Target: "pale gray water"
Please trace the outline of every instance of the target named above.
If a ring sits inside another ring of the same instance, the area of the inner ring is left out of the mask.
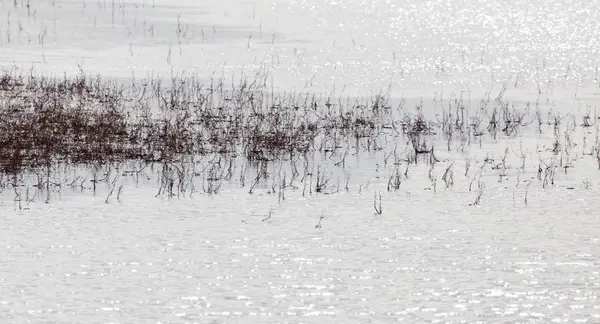
[[[292,199],[277,207],[274,198],[227,192],[215,197],[198,196],[193,199],[166,201],[158,199],[148,200],[152,193],[143,192],[121,204],[106,205],[102,198],[84,203],[57,203],[3,216],[0,313],[5,323],[75,322],[90,323],[284,323],[388,323],[399,322],[418,323],[581,322],[594,323],[600,320],[598,256],[598,206],[592,193],[574,195],[556,190],[552,195],[557,201],[538,202],[514,208],[497,194],[481,207],[466,206],[457,193],[443,192],[436,197],[423,190],[384,196],[384,216],[373,216],[370,195],[345,194],[313,197],[307,200]],[[275,205],[273,217],[264,223],[266,205]],[[320,230],[315,228],[320,214],[325,216]]]
[[[155,198],[157,182],[125,180],[122,201],[105,203],[107,188],[101,188],[97,196],[64,189],[47,205],[42,198],[19,209],[11,187],[3,192],[0,204],[0,323],[560,323],[600,323],[600,302],[598,163],[587,155],[597,130],[579,128],[572,133],[574,167],[565,174],[559,168],[555,185],[543,188],[535,175],[540,159],[547,161],[553,138],[549,129],[542,136],[531,129],[513,138],[486,139],[462,152],[445,150],[442,142],[437,153],[440,160],[433,173],[438,187],[431,186],[427,164],[412,168],[397,192],[385,191],[390,165],[383,167],[384,151],[350,158],[343,172],[328,164],[333,183],[343,183],[344,171],[351,174],[350,191],[302,196],[302,189],[286,191],[287,199],[280,203],[265,184],[252,195],[235,183],[213,197],[199,192],[186,198]],[[201,74],[250,75],[262,65],[269,67],[274,88],[364,96],[393,84],[392,96],[411,96],[410,109],[421,95],[447,102],[454,91],[477,102],[485,91],[493,87],[492,99],[503,82],[508,85],[506,96],[524,100],[539,96],[544,110],[555,109],[579,117],[587,110],[595,111],[599,2],[555,1],[540,3],[521,1],[434,1],[395,5],[390,1],[254,1],[226,0],[203,5],[196,1],[135,1],[113,10],[111,1],[50,1],[32,5],[36,16],[28,19],[26,7],[6,0],[0,4],[1,68],[36,66],[37,71],[75,73],[79,63],[89,72],[118,77],[185,69]],[[506,178],[486,169],[469,192],[469,185],[487,154],[497,160],[507,148],[517,151],[521,142],[528,153],[526,169],[518,170],[520,161],[511,153]],[[453,161],[456,184],[446,189],[439,177]],[[178,14],[190,33],[179,42],[175,34]],[[382,193],[383,215],[373,215],[373,194]],[[472,206],[480,180],[485,186],[480,206]],[[469,176],[463,176],[466,159],[473,162]],[[42,46],[39,33],[48,30]]]
[[[279,90],[295,90],[353,95],[374,93],[391,85],[396,96],[414,97],[466,92],[478,97],[490,89],[498,90],[505,83],[508,87],[507,96],[520,99],[536,97],[540,89],[553,99],[598,98],[598,77],[600,60],[598,55],[600,20],[597,1],[548,1],[540,2],[520,0],[500,1],[410,1],[403,3],[377,0],[327,1],[305,0],[225,0],[221,1],[161,0],[59,0],[38,2],[27,8],[26,2],[19,0],[1,2],[0,35],[0,62],[8,66],[14,64],[28,71],[33,65],[38,72],[77,73],[78,65],[88,72],[111,76],[131,77],[153,72],[167,74],[185,69],[205,75],[215,72],[229,78],[238,78],[243,71],[248,77],[258,70],[268,68],[273,87]]]

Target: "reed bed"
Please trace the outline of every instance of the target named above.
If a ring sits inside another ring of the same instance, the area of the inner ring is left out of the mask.
[[[13,189],[17,201],[32,201],[29,189],[43,190],[46,202],[51,200],[52,193],[66,187],[95,191],[98,184],[105,183],[108,188],[107,203],[112,195],[119,199],[126,177],[151,179],[150,175],[157,175],[158,196],[179,197],[198,193],[217,194],[223,183],[237,183],[251,194],[260,189],[278,196],[278,202],[285,200],[285,190],[294,190],[306,195],[348,191],[351,171],[346,162],[348,157],[369,153],[377,156],[377,170],[387,173],[374,195],[373,206],[376,214],[383,214],[381,191],[396,192],[410,177],[411,169],[423,169],[433,191],[437,191],[438,180],[451,189],[461,176],[476,195],[471,205],[479,205],[484,195],[486,179],[492,173],[501,181],[510,175],[519,177],[528,172],[535,173],[542,188],[553,185],[559,170],[566,172],[582,157],[589,156],[600,166],[599,130],[596,113],[590,107],[583,116],[561,115],[557,109],[544,109],[540,102],[515,104],[502,99],[503,91],[492,99],[490,93],[475,105],[459,96],[436,100],[437,110],[432,114],[421,104],[408,108],[404,99],[392,107],[386,92],[361,99],[323,97],[305,93],[276,93],[266,90],[261,78],[243,79],[231,84],[184,73],[167,78],[153,77],[125,82],[86,75],[54,77],[20,73],[12,69],[0,75],[0,190]],[[575,136],[583,136],[583,145],[576,145]],[[522,142],[537,138],[536,147]],[[358,185],[359,192],[368,188],[368,183]],[[435,171],[440,164],[442,168],[441,177]],[[76,174],[68,170],[85,170]]]

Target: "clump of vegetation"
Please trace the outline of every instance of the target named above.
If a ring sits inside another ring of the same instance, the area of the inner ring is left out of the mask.
[[[277,195],[277,203],[284,203],[288,190],[298,190],[303,195],[322,194],[327,195],[349,190],[351,171],[347,158],[365,152],[378,158],[377,173],[381,167],[386,171],[382,185],[390,195],[400,192],[416,170],[424,171],[434,194],[438,191],[438,179],[444,183],[443,190],[454,190],[464,180],[470,192],[476,183],[477,195],[472,205],[480,205],[485,198],[486,178],[492,175],[502,182],[513,172],[537,172],[541,189],[555,185],[561,169],[566,173],[583,156],[589,156],[600,162],[600,127],[589,109],[581,120],[550,110],[545,119],[537,101],[534,110],[529,103],[519,105],[502,101],[500,94],[495,100],[483,99],[472,111],[461,97],[450,98],[435,116],[429,116],[422,102],[413,109],[403,99],[397,107],[392,107],[385,92],[363,100],[323,97],[299,93],[276,94],[265,90],[263,82],[243,80],[227,86],[220,80],[205,82],[196,76],[183,73],[166,80],[158,77],[136,80],[126,83],[86,75],[55,77],[20,74],[15,70],[0,74],[0,191],[11,187],[20,203],[43,195],[33,191],[43,190],[45,201],[49,201],[52,193],[68,188],[96,191],[98,185],[105,184],[109,193],[105,201],[121,201],[124,179],[134,178],[136,182],[157,175],[159,188],[156,196],[179,197],[200,193],[211,195],[218,193],[224,182],[236,183],[252,194],[258,190]],[[536,150],[520,141],[514,144],[526,127],[534,123],[540,135],[550,129],[547,145]],[[469,157],[470,147],[477,144],[476,150],[482,150],[485,135],[494,146],[500,139],[510,143],[497,154],[487,151],[483,160]],[[379,188],[373,199],[375,213],[381,215],[384,198]],[[454,172],[459,167],[456,159],[446,158],[453,152],[465,156],[464,172]],[[574,133],[577,128],[585,129],[583,145],[575,145]],[[360,194],[369,187],[368,183],[357,186]],[[437,164],[444,164],[442,173],[436,174]],[[66,177],[73,168],[84,171]],[[530,181],[524,191],[526,202]],[[514,192],[520,187],[518,179]]]
[[[372,115],[353,108],[354,117],[351,113],[334,113],[331,109],[323,116],[317,98],[306,97],[303,102],[292,102],[290,98],[273,98],[260,91],[256,84],[241,83],[240,88],[226,91],[223,83],[206,86],[194,77],[183,75],[172,79],[168,86],[160,78],[143,80],[129,87],[99,78],[90,78],[83,75],[71,78],[56,78],[18,75],[14,73],[6,73],[0,77],[0,144],[4,148],[0,154],[0,169],[6,173],[16,173],[58,163],[85,164],[119,162],[134,160],[150,162],[173,162],[192,156],[204,156],[210,154],[242,154],[250,161],[273,161],[282,155],[304,153],[314,150],[318,139],[325,139],[332,131],[341,136],[372,136],[379,121]]]

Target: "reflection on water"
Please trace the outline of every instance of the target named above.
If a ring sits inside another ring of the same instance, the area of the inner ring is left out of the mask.
[[[551,209],[552,202],[540,202],[526,208],[513,209],[508,202],[489,203],[494,209],[465,206],[452,197],[439,196],[437,205],[423,203],[430,192],[416,192],[409,200],[400,196],[385,196],[387,214],[373,216],[371,196],[352,193],[316,197],[309,204],[298,196],[277,207],[271,220],[262,223],[263,215],[246,216],[245,212],[276,203],[276,198],[243,201],[238,198],[248,193],[229,191],[216,196],[182,200],[148,200],[147,196],[131,193],[124,205],[105,204],[102,198],[87,201],[85,208],[65,202],[48,207],[41,204],[24,213],[13,213],[3,221],[2,244],[2,284],[1,313],[8,322],[41,321],[64,322],[73,320],[123,323],[144,321],[169,322],[277,322],[288,321],[314,323],[333,322],[525,322],[598,321],[600,309],[597,305],[599,275],[596,253],[600,240],[595,232],[598,218],[587,214],[577,202],[565,203],[570,212],[568,216],[542,212]],[[322,229],[314,228],[321,210],[325,216]]]
[[[544,186],[535,181],[539,153],[548,154],[554,133],[525,133],[470,147],[482,161],[488,152],[497,158],[509,148],[514,153],[522,142],[530,152],[527,168],[517,172],[520,161],[509,161],[508,174],[479,174],[485,185],[482,204],[473,204],[477,190],[468,190],[474,176],[461,177],[468,153],[439,153],[447,164],[431,172],[428,165],[412,166],[397,191],[385,191],[388,174],[378,173],[382,152],[355,159],[350,190],[308,195],[290,188],[283,203],[260,187],[253,195],[232,185],[217,195],[197,193],[194,197],[154,198],[157,189],[148,184],[126,187],[121,202],[105,203],[105,192],[96,196],[67,194],[48,205],[40,201],[27,205],[27,210],[16,209],[9,186],[0,204],[0,316],[5,323],[73,322],[130,323],[347,323],[384,322],[433,323],[600,322],[598,250],[600,245],[595,156],[589,155],[594,135],[579,127],[566,158],[577,162],[575,168],[561,171],[555,186]],[[344,96],[370,94],[392,85],[397,96],[434,96],[443,105],[461,92],[466,100],[480,100],[476,87],[486,90],[504,84],[512,94],[533,96],[544,109],[555,109],[551,96],[566,96],[576,104],[558,107],[578,116],[574,122],[566,118],[558,138],[571,144],[564,131],[595,109],[576,100],[597,98],[597,56],[599,12],[592,1],[547,1],[543,6],[529,1],[426,1],[400,5],[384,1],[221,1],[208,4],[187,1],[75,2],[58,0],[29,6],[7,0],[0,4],[7,25],[0,24],[1,66],[17,65],[62,74],[79,72],[78,65],[90,72],[119,77],[187,69],[205,75],[215,70],[240,76],[241,71],[268,70],[274,89],[326,92]],[[453,187],[432,187],[428,174],[435,179],[455,160],[456,182]],[[373,192],[382,192],[383,215],[373,214]]]
[[[535,2],[519,0],[503,1],[432,1],[397,4],[389,1],[256,1],[228,0],[212,2],[154,0],[80,2],[58,0],[29,6],[8,2],[0,4],[8,22],[0,34],[0,42],[4,48],[0,61],[7,66],[14,64],[28,71],[34,65],[37,70],[61,74],[78,72],[80,67],[91,73],[100,73],[105,76],[128,77],[156,73],[167,75],[184,69],[201,75],[222,74],[228,78],[253,75],[257,70],[269,69],[269,88],[285,91],[293,90],[352,95],[368,95],[391,86],[393,95],[415,97],[467,92],[478,98],[487,91],[507,86],[507,94],[514,98],[534,97],[569,99],[597,99],[599,62],[596,54],[599,41],[599,13],[593,1],[550,1],[541,6]]]

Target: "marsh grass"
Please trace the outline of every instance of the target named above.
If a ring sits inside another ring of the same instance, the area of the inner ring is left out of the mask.
[[[385,92],[361,99],[322,97],[306,93],[275,93],[265,90],[265,80],[255,76],[254,81],[244,78],[227,85],[220,79],[204,79],[183,72],[168,79],[156,77],[121,82],[83,74],[70,77],[43,76],[21,73],[16,69],[0,74],[0,190],[11,188],[19,205],[43,196],[46,203],[64,188],[95,191],[100,184],[108,193],[105,202],[121,201],[125,179],[146,180],[157,174],[158,197],[189,197],[195,193],[218,194],[224,182],[235,182],[252,194],[258,190],[277,195],[277,204],[284,203],[287,190],[301,190],[302,195],[333,194],[349,190],[351,171],[346,159],[363,153],[378,156],[386,175],[383,183],[389,194],[395,194],[409,180],[412,168],[425,171],[434,194],[438,191],[436,166],[443,163],[440,180],[445,184],[443,190],[453,190],[461,180],[454,171],[458,160],[465,160],[464,178],[470,190],[477,184],[477,197],[471,205],[480,205],[484,194],[486,176],[495,175],[501,182],[511,174],[536,170],[541,189],[554,185],[560,168],[566,173],[582,155],[600,161],[599,126],[589,109],[578,123],[574,115],[563,115],[551,110],[544,119],[539,102],[519,104],[502,101],[502,92],[493,100],[485,97],[474,109],[460,97],[449,98],[435,115],[430,115],[421,103],[408,108],[404,99],[393,108]],[[523,144],[530,124],[535,124],[539,138],[547,139],[546,149]],[[584,144],[580,149],[574,141],[578,129],[584,129]],[[373,203],[376,214],[381,214],[382,197],[380,190]],[[485,156],[470,156],[471,152],[484,149],[489,143]],[[501,140],[508,144],[495,154],[489,148],[497,148]],[[87,169],[87,174],[73,174],[72,169]],[[472,163],[478,164],[473,175],[469,175]],[[358,186],[359,193],[368,188],[368,183]]]
[[[369,136],[374,132],[375,116],[328,115],[327,120],[318,115],[315,99],[306,99],[303,103],[278,101],[266,103],[268,98],[251,84],[242,84],[240,88],[225,92],[223,83],[204,88],[194,77],[173,78],[167,90],[160,80],[144,80],[142,85],[129,88],[99,78],[91,79],[83,75],[72,78],[54,78],[5,74],[0,77],[1,104],[0,111],[0,143],[3,149],[0,155],[1,172],[12,174],[51,165],[55,163],[86,164],[121,162],[128,160],[139,160],[147,162],[174,162],[196,155],[221,154],[242,154],[250,161],[272,161],[286,154],[304,153],[313,150],[317,137],[323,137],[333,130],[338,135],[348,136],[352,133],[359,137]]]

